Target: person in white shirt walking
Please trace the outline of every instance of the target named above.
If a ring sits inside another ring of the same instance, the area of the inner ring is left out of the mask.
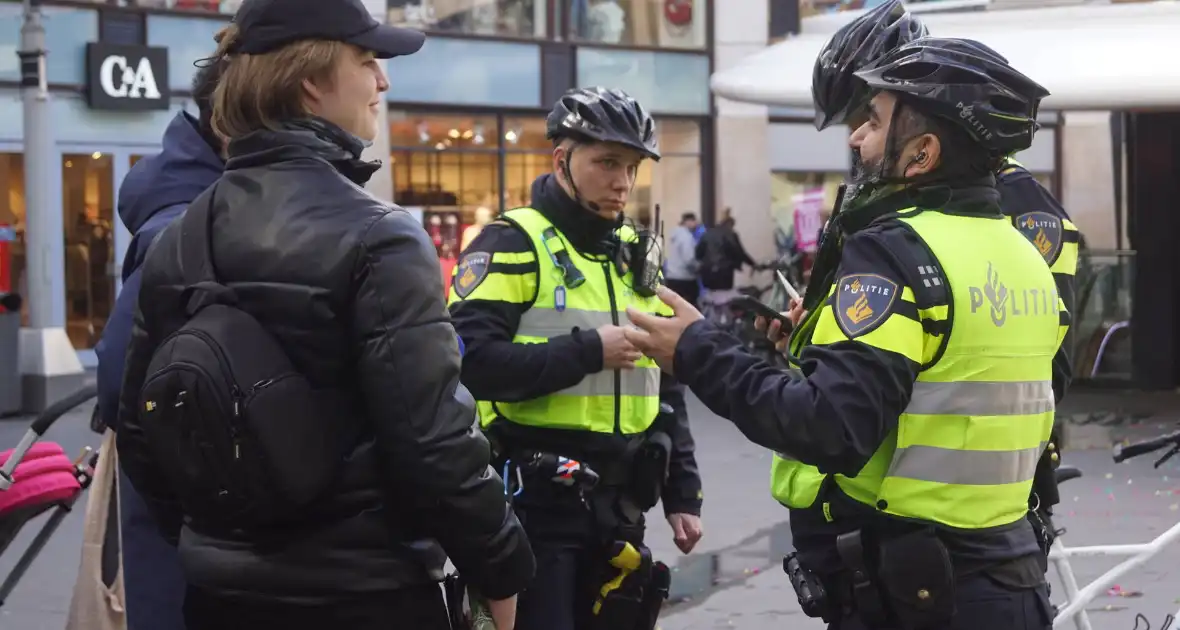
[[[697,305],[700,293],[698,270],[699,264],[695,256],[696,240],[694,234],[698,224],[697,217],[692,213],[684,213],[679,224],[671,233],[667,245],[667,253],[665,271],[665,284],[690,303]]]

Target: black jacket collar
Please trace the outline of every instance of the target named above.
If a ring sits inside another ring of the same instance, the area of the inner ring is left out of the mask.
[[[956,215],[1000,218],[1004,216],[1000,206],[1000,195],[995,186],[995,176],[987,175],[981,178],[950,183],[943,183],[914,188],[906,188],[880,198],[854,211],[840,214],[837,219],[843,232],[850,233],[858,231],[880,219],[914,207]]]
[[[364,146],[360,140],[328,121],[318,118],[306,118],[281,123],[279,129],[268,129],[256,131],[229,142],[226,171],[244,168],[257,167],[311,157],[327,161],[342,175],[358,185],[364,185],[381,166],[381,161],[368,162],[360,159]]]
[[[553,174],[547,174],[535,179],[531,191],[533,207],[539,211],[559,229],[573,247],[582,253],[597,255],[611,255],[617,247],[616,231],[621,224],[621,218],[617,220],[605,219],[583,207],[569,196],[560,186]]]

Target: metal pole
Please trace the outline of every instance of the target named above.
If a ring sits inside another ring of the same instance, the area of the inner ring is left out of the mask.
[[[23,24],[21,30],[21,47],[17,54],[20,59],[23,112],[24,168],[25,173],[27,278],[29,323],[34,330],[64,325],[64,313],[53,313],[53,291],[60,288],[64,270],[63,261],[50,253],[59,248],[46,247],[52,238],[60,239],[61,213],[53,209],[50,196],[54,141],[51,128],[51,115],[46,73],[45,33],[40,0],[24,0]]]
[[[45,32],[40,0],[24,0],[19,56],[21,69],[26,214],[26,230],[25,234],[29,327],[21,330],[19,347],[24,411],[38,414],[63,393],[83,385],[85,373],[66,331],[63,219],[60,188],[60,170],[51,119],[52,115],[46,68]]]

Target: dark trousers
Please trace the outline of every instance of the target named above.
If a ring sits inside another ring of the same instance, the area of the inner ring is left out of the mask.
[[[188,589],[184,605],[185,619],[189,630],[258,630],[266,628],[289,630],[328,630],[336,628],[351,630],[387,630],[394,628],[421,630],[451,630],[440,586],[430,584],[395,591],[360,595],[328,605],[302,605],[230,599],[192,587]]]
[[[186,582],[182,573],[177,549],[164,539],[142,498],[138,495],[125,475],[119,472],[119,509],[123,562],[123,574],[126,602],[128,630],[185,630],[182,606],[185,596]]]
[[[1048,598],[1048,587],[1044,585],[1037,588],[1017,589],[1006,586],[983,574],[977,574],[963,579],[956,586],[956,613],[950,625],[936,630],[1052,630],[1053,610]],[[829,630],[903,630],[892,626],[874,627],[866,625],[857,617],[853,616],[829,625]]]
[[[664,282],[667,286],[691,304],[697,306],[700,296],[700,283],[696,280],[680,280],[668,279]]]
[[[573,492],[542,479],[531,482],[526,478],[523,493],[514,501],[514,508],[528,535],[537,563],[536,574],[526,590],[519,595],[516,630],[591,630],[593,621],[592,608],[598,591],[609,578],[609,570],[604,543],[604,527]]]
[[[533,542],[533,549],[537,564],[536,574],[532,582],[519,597],[516,630],[584,630],[588,628],[593,604],[594,585],[588,577],[599,573],[597,564],[602,564],[602,557],[578,542],[573,540],[565,542]]]

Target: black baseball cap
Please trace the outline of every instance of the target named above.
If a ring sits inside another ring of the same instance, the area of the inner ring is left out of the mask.
[[[378,58],[385,59],[413,54],[421,49],[426,37],[421,31],[382,24],[374,19],[361,0],[247,0],[239,7],[233,21],[239,28],[238,42],[230,52],[249,54],[262,54],[296,41],[315,39],[344,42],[374,52]]]

